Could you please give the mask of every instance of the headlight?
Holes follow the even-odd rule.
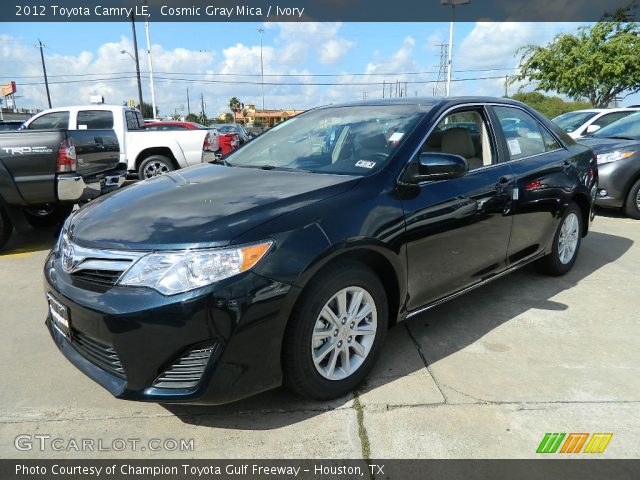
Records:
[[[605,153],[597,155],[597,164],[604,164],[628,158],[636,153],[634,151],[615,151],[613,152]]]
[[[265,255],[272,245],[272,240],[260,243],[232,248],[222,248],[173,252],[156,252],[142,257],[126,272],[118,284],[130,286],[142,286],[154,289],[165,295],[171,295],[180,293],[210,284],[233,276],[253,268]]]

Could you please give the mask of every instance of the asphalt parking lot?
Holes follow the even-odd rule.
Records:
[[[45,435],[65,439],[101,438],[108,443],[116,438],[159,439],[194,439],[193,451],[126,451],[126,457],[297,458],[531,458],[546,432],[613,432],[613,436],[602,458],[632,458],[640,456],[640,286],[640,222],[607,213],[597,216],[573,269],[566,277],[548,278],[530,268],[503,278],[391,329],[381,359],[359,394],[328,403],[302,401],[281,388],[231,405],[216,407],[182,407],[119,401],[73,367],[56,349],[44,325],[46,303],[41,280],[41,266],[54,241],[54,230],[41,230],[30,236],[16,235],[0,255],[0,296],[2,327],[0,411],[1,458],[118,457],[117,451],[17,450],[13,440],[19,435]]]

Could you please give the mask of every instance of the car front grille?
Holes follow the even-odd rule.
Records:
[[[81,355],[100,368],[108,372],[121,378],[126,379],[126,375],[116,351],[113,347],[74,329],[72,336],[72,344]]]
[[[124,271],[118,270],[109,270],[89,269],[76,271],[72,274],[72,278],[104,286],[114,286]]]
[[[67,235],[63,233],[56,252],[60,266],[71,278],[78,287],[100,291],[104,291],[115,285],[122,275],[134,262],[147,253],[139,251],[128,251],[96,249],[83,247],[72,242]]]
[[[176,389],[183,388],[192,388],[198,385],[202,377],[212,355],[217,350],[217,344],[210,347],[194,349],[188,352],[177,360],[158,377],[152,385],[157,388],[172,388]]]

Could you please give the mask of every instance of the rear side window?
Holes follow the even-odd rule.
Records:
[[[67,129],[69,120],[69,112],[54,112],[45,114],[35,120],[29,124],[28,128],[29,130],[50,129]]]
[[[77,121],[78,129],[113,129],[113,114],[111,111],[101,110],[94,110],[92,111],[79,111],[77,117]]]
[[[144,123],[140,117],[135,112],[131,111],[125,111],[125,117],[127,126],[127,130],[131,131],[132,130],[139,130]]]
[[[510,107],[495,106],[494,109],[505,137],[509,155],[511,160],[516,160],[558,149],[560,146],[553,136],[533,117],[521,109]]]
[[[606,114],[595,120],[592,124],[597,126],[601,128],[609,125],[614,122],[627,116],[633,112],[622,111],[624,112],[615,112]]]

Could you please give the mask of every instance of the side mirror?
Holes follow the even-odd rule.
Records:
[[[422,181],[427,180],[438,180],[458,178],[465,175],[469,170],[469,166],[466,159],[458,155],[434,152],[427,152],[420,154],[418,164],[418,180]]]
[[[594,133],[602,127],[599,126],[594,124],[587,126],[586,133],[588,134],[592,134]]]

